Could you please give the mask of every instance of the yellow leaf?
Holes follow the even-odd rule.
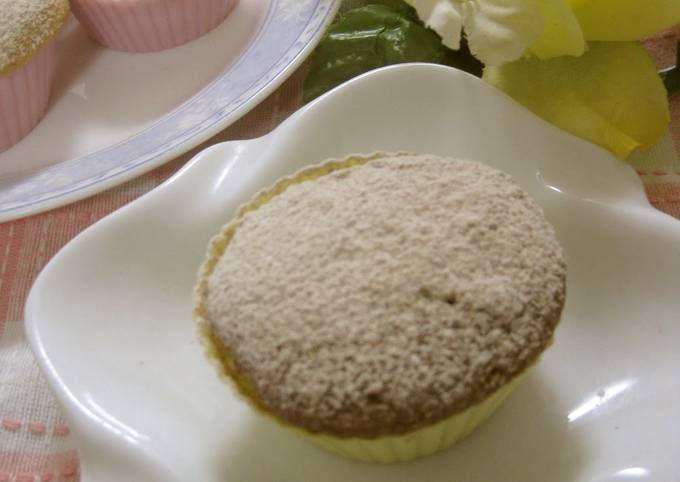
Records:
[[[589,45],[589,50],[581,57],[564,56],[547,60],[525,59],[498,67],[485,67],[483,78],[508,94],[535,113],[559,127],[580,137],[603,146],[624,159],[635,147],[650,147],[665,133],[670,119],[666,92],[649,55],[638,42],[594,42]]]
[[[593,41],[629,41],[638,40],[680,23],[680,0],[568,0],[572,7],[584,32],[586,40]]]
[[[585,49],[585,42],[581,28],[575,15],[566,0],[543,0],[540,4],[544,21],[544,31],[527,50],[541,59],[545,59],[563,55],[581,56]]]

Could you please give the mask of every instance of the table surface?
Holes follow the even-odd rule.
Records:
[[[266,134],[300,106],[300,92],[304,66],[261,104],[238,122],[197,148],[141,177],[88,199],[51,211],[0,225],[0,482],[66,481],[79,479],[77,454],[67,424],[39,371],[23,333],[23,310],[26,296],[35,277],[54,254],[81,231],[93,223],[162,183],[199,151],[215,143],[229,140],[254,138]],[[641,176],[650,202],[659,209],[680,219],[680,164],[675,156],[650,156],[630,161]],[[672,64],[680,31],[679,27],[648,40],[646,44],[660,67]],[[671,100],[672,123],[669,135],[680,153],[680,94]]]

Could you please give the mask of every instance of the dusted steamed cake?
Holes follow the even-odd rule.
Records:
[[[55,66],[55,38],[68,18],[69,12],[69,0],[0,0],[0,153],[15,145],[33,129],[43,117],[47,108]]]
[[[0,0],[0,76],[9,75],[24,65],[54,38],[63,26],[69,14],[69,0]]]
[[[331,162],[307,169],[258,194],[212,242],[197,288],[196,314],[211,353],[242,394],[261,411],[331,449],[362,460],[406,460],[441,449],[470,431],[496,408],[520,376],[550,343],[564,303],[566,267],[563,253],[539,206],[506,174],[478,163],[427,155],[377,155]]]

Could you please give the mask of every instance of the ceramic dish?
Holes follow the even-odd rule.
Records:
[[[31,134],[9,150],[0,154],[0,222],[46,210],[81,199],[126,181],[178,156],[231,124],[260,102],[286,79],[311,51],[334,16],[338,0],[242,0],[221,25],[201,38],[182,46],[158,53],[136,54],[117,52],[97,46],[73,20],[58,39],[58,65],[47,114]]]
[[[81,447],[83,481],[347,481],[445,481],[564,482],[638,480],[671,481],[677,476],[680,432],[679,325],[680,223],[650,207],[635,171],[603,150],[553,128],[478,79],[447,67],[411,64],[387,68],[357,78],[305,107],[268,136],[253,141],[225,143],[205,150],[167,183],[84,231],[50,262],[33,286],[27,305],[27,331],[41,366],[62,403]],[[440,455],[405,465],[378,466],[355,463],[330,455],[254,414],[217,377],[195,337],[191,291],[209,239],[252,194],[280,177],[325,158],[378,150],[406,150],[475,159],[510,173],[545,209],[569,258],[567,304],[554,344],[493,419],[466,440]]]

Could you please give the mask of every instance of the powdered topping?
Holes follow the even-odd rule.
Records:
[[[63,24],[69,12],[68,0],[0,0],[0,74],[7,74],[22,65],[44,45],[54,37]]]
[[[279,417],[314,432],[366,437],[402,433],[433,423],[476,404],[525,369],[550,342],[564,302],[565,260],[553,231],[537,204],[505,174],[478,163],[434,157],[401,155],[337,171],[318,179],[293,185],[241,219],[235,233],[207,281],[206,311],[214,332],[238,370],[251,384],[261,404]]]

